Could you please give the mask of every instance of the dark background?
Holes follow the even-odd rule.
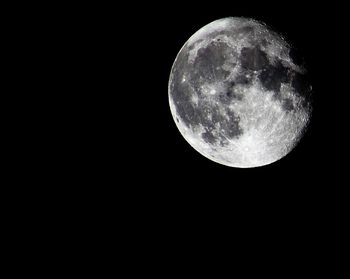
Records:
[[[14,52],[4,51],[3,56],[10,59],[12,66],[4,70],[13,77],[10,81],[14,110],[5,100],[2,106],[11,108],[3,122],[10,123],[9,118],[18,118],[11,131],[2,133],[13,138],[14,147],[4,144],[4,150],[10,153],[11,161],[4,160],[5,166],[4,190],[10,189],[11,195],[3,194],[4,219],[11,220],[4,230],[15,239],[4,238],[12,252],[29,263],[31,258],[43,266],[36,253],[59,266],[50,271],[62,270],[63,266],[77,266],[80,272],[96,265],[95,257],[118,272],[121,265],[130,272],[160,274],[163,269],[172,274],[184,268],[197,268],[196,260],[219,258],[223,267],[235,265],[234,255],[249,266],[245,271],[264,270],[250,263],[253,257],[258,263],[267,258],[269,273],[281,267],[287,272],[308,268],[308,274],[324,273],[327,268],[332,276],[345,262],[341,252],[346,252],[348,213],[348,94],[348,9],[334,2],[325,4],[300,2],[209,1],[120,2],[106,4],[86,1],[82,3],[17,3],[4,28],[12,36],[3,40]],[[203,157],[188,144],[176,127],[168,103],[168,81],[171,67],[179,50],[193,33],[214,20],[229,16],[251,17],[266,23],[286,37],[304,55],[314,90],[314,111],[309,130],[297,147],[285,157],[270,165],[249,169],[226,167]],[[55,261],[50,254],[56,254],[59,260]],[[81,269],[78,261],[85,262]]]
[[[260,251],[259,258],[264,258],[272,243],[276,245],[275,255],[293,251],[302,262],[295,265],[310,265],[310,259],[334,257],[339,254],[335,248],[343,246],[342,239],[348,219],[347,168],[348,54],[346,8],[335,3],[331,4],[287,2],[269,3],[227,1],[203,2],[182,1],[161,3],[142,3],[133,2],[108,5],[88,3],[54,6],[38,11],[44,18],[29,14],[30,21],[37,21],[37,26],[21,25],[21,30],[28,28],[28,36],[21,41],[18,53],[25,51],[25,56],[32,59],[26,64],[29,72],[34,64],[41,68],[42,75],[35,74],[44,97],[36,95],[35,102],[46,111],[32,109],[45,124],[39,127],[44,136],[32,137],[36,144],[26,143],[32,155],[18,161],[28,169],[27,173],[18,172],[12,177],[25,179],[14,198],[22,195],[27,203],[21,215],[27,214],[32,227],[35,217],[45,228],[40,234],[50,235],[51,230],[61,235],[52,239],[59,245],[65,235],[73,244],[66,251],[80,243],[83,252],[92,250],[91,240],[108,249],[118,251],[120,242],[126,246],[124,259],[139,257],[141,262],[166,265],[167,259],[163,255],[179,253],[181,259],[188,257],[188,263],[192,263],[190,250],[205,254],[206,249],[231,246],[226,253],[231,254],[236,245],[251,246]],[[230,168],[211,161],[194,150],[180,134],[171,115],[168,102],[168,79],[172,65],[179,50],[192,34],[211,21],[228,16],[244,16],[263,21],[282,34],[299,49],[306,61],[314,91],[314,111],[309,130],[297,147],[285,157],[271,165],[250,169]],[[46,117],[53,111],[57,120]],[[36,63],[39,56],[44,60],[43,64]],[[109,249],[116,242],[117,249]],[[159,255],[150,259],[152,252]],[[38,150],[42,150],[43,156],[38,156]],[[31,132],[22,137],[27,140]],[[247,254],[254,250],[244,249]],[[213,245],[208,247],[208,238]],[[30,225],[22,230],[27,232]]]

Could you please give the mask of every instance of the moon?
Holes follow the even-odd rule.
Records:
[[[295,49],[279,34],[263,23],[250,18],[230,17],[214,21],[203,27],[190,37],[178,53],[171,70],[168,86],[168,93],[170,109],[177,127],[184,138],[194,149],[207,158],[223,165],[239,168],[249,168],[267,165],[279,160],[288,154],[298,143],[307,130],[312,115],[312,87],[308,79],[305,64],[296,54]]]

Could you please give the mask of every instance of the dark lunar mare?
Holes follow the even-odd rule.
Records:
[[[172,77],[172,82],[170,85],[170,89],[171,97],[173,100],[178,114],[187,127],[190,127],[190,124],[195,125],[199,125],[200,121],[192,103],[191,102],[191,90],[189,82],[182,82],[183,75],[188,75],[188,73],[182,70],[187,69],[188,61],[188,54],[182,51],[179,54],[176,61],[176,67],[173,68]]]
[[[259,46],[255,46],[254,48],[245,48],[247,47],[242,48],[240,58],[242,67],[245,69],[250,70],[256,71],[261,69],[268,64],[268,60],[267,56],[265,52],[261,50]]]
[[[259,78],[262,84],[267,90],[276,92],[278,94],[280,91],[281,83],[287,83],[289,80],[289,69],[284,66],[283,65],[279,59],[278,59],[275,65],[271,65],[270,63],[266,63],[262,69],[261,74],[260,72]]]
[[[302,107],[307,110],[310,106],[311,98],[311,90],[309,80],[307,73],[301,73],[294,70],[283,65],[282,60],[277,57],[274,64],[269,63],[266,53],[259,48],[259,46],[255,46],[254,48],[243,48],[241,54],[242,67],[249,73],[253,71],[258,71],[259,73],[258,78],[265,89],[274,92],[274,98],[281,101],[283,109],[288,112],[294,109],[294,107],[291,99],[284,99],[281,95],[280,87],[282,83],[291,83],[295,93],[296,94],[303,98]],[[297,52],[293,52],[293,61],[302,61]]]
[[[220,42],[211,42],[207,47],[199,49],[193,65],[189,64],[187,68],[191,74],[191,79],[193,84],[198,84],[201,79],[202,79],[208,82],[222,81],[227,78],[230,72],[223,69],[222,68],[226,61],[228,56],[234,54],[227,44]]]
[[[205,131],[202,135],[203,140],[211,144],[217,143],[221,145],[228,144],[227,138],[239,137],[243,132],[239,124],[239,119],[231,110],[226,110],[226,117],[220,114],[219,107],[205,99],[200,89],[202,81],[209,82],[222,82],[228,77],[229,73],[222,68],[229,55],[234,55],[233,52],[225,43],[216,41],[209,44],[207,47],[199,49],[193,64],[188,63],[188,54],[183,51],[178,55],[176,65],[173,70],[173,79],[171,85],[171,96],[175,104],[177,113],[187,127],[195,127],[201,125]],[[227,89],[218,94],[219,102],[229,104],[233,98],[240,98],[232,89],[232,85],[227,84]],[[194,91],[198,97],[198,105],[196,105],[190,100]],[[184,74],[188,79],[186,82],[182,82]],[[218,125],[220,128],[220,132],[215,131]]]

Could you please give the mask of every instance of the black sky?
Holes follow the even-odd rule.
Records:
[[[20,32],[13,32],[14,53],[2,53],[8,59],[18,58],[12,65],[24,72],[27,79],[15,75],[13,83],[23,85],[21,92],[11,89],[10,94],[25,104],[27,111],[16,116],[29,125],[25,131],[15,123],[13,130],[20,131],[13,148],[3,147],[22,168],[16,168],[8,175],[4,169],[3,189],[14,191],[13,200],[4,192],[4,229],[16,238],[4,238],[16,255],[25,262],[32,258],[36,261],[35,270],[41,272],[43,266],[58,265],[49,270],[54,272],[75,266],[79,272],[96,267],[99,272],[111,266],[112,272],[151,274],[164,278],[164,271],[171,275],[191,267],[198,273],[196,258],[224,258],[222,267],[235,265],[234,254],[249,266],[244,272],[254,270],[263,273],[250,258],[269,259],[269,264],[263,267],[272,271],[282,267],[287,273],[308,267],[308,274],[322,273],[332,259],[342,266],[346,259],[342,257],[349,234],[345,229],[348,219],[348,166],[349,92],[348,9],[336,3],[309,3],[305,1],[269,1],[133,1],[52,3],[48,4],[16,3],[15,13],[22,8],[26,17],[5,19],[4,28],[18,23]],[[314,114],[308,131],[297,147],[284,158],[270,165],[251,169],[232,168],[218,164],[202,156],[189,145],[179,132],[172,117],[168,102],[168,81],[171,67],[180,48],[199,29],[214,20],[230,16],[251,17],[266,23],[286,37],[304,56],[314,90]],[[43,265],[37,254],[48,259],[49,265]],[[4,118],[4,124],[18,111],[14,110]],[[329,267],[330,275],[341,269]],[[272,253],[280,262],[265,256]],[[103,262],[102,269],[97,264],[95,258]],[[237,248],[243,245],[243,255]],[[9,254],[10,262],[17,258]],[[4,164],[13,167],[5,158]],[[6,218],[12,221],[6,227]],[[9,106],[5,99],[3,107]]]
[[[55,28],[48,26],[40,36],[45,43],[35,47],[39,53],[46,51],[44,58],[48,64],[59,65],[57,74],[45,69],[48,75],[58,77],[56,83],[49,81],[44,93],[55,98],[51,103],[60,105],[57,115],[59,126],[52,137],[58,142],[51,143],[46,137],[39,139],[50,144],[44,151],[48,159],[41,162],[45,167],[35,169],[45,184],[33,195],[49,204],[38,208],[40,212],[50,212],[46,209],[53,204],[64,225],[71,220],[67,227],[53,242],[65,235],[75,244],[79,239],[85,250],[90,250],[93,241],[109,250],[106,255],[118,253],[126,260],[137,258],[128,272],[136,270],[147,274],[138,262],[147,263],[147,268],[158,271],[160,265],[171,272],[184,265],[177,262],[188,256],[188,264],[192,264],[192,254],[188,252],[195,242],[202,252],[207,248],[207,240],[226,249],[227,259],[231,260],[232,249],[227,249],[227,243],[242,244],[246,253],[255,254],[255,250],[245,249],[246,244],[261,245],[260,258],[265,258],[265,251],[270,251],[270,242],[280,249],[272,252],[278,257],[293,250],[297,262],[302,258],[304,265],[310,265],[310,259],[334,257],[341,253],[324,251],[324,245],[341,247],[333,244],[344,231],[348,218],[347,171],[348,131],[348,34],[346,9],[334,3],[329,4],[283,1],[272,3],[265,1],[202,1],[196,4],[192,1],[128,2],[117,1],[113,4],[80,3],[73,7],[65,6],[54,19]],[[202,156],[189,145],[179,132],[171,115],[168,102],[168,81],[171,67],[179,50],[192,34],[205,25],[217,19],[231,16],[251,17],[264,22],[286,37],[304,56],[314,90],[314,111],[309,130],[296,148],[285,157],[271,165],[250,169],[232,168],[215,163]],[[26,180],[22,187],[33,193],[36,181]],[[51,214],[42,222],[46,234],[46,220],[56,220]],[[81,227],[81,232],[72,237],[74,226]],[[51,86],[58,89],[58,95],[51,94]],[[169,254],[177,258],[171,267]],[[38,19],[38,26],[44,26],[47,21]],[[126,246],[126,252],[120,253],[120,244]],[[47,40],[47,34],[53,34],[52,42]],[[296,269],[293,260],[288,271]],[[50,110],[51,106],[44,101],[43,106]],[[55,223],[52,230],[57,231],[59,226]],[[52,18],[51,9],[45,16]],[[311,267],[309,272],[314,274],[315,268]],[[47,125],[55,127],[49,120]]]

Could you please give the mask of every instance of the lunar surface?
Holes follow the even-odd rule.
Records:
[[[312,109],[311,98],[312,88],[308,80],[306,68],[303,62],[296,56],[293,48],[283,37],[264,24],[255,20],[246,18],[225,18],[213,22],[203,27],[190,38],[181,49],[176,58],[171,70],[168,89],[170,109],[177,126],[182,135],[193,148],[212,161],[231,167],[248,168],[270,164],[284,157],[296,146],[305,132],[310,120]]]

